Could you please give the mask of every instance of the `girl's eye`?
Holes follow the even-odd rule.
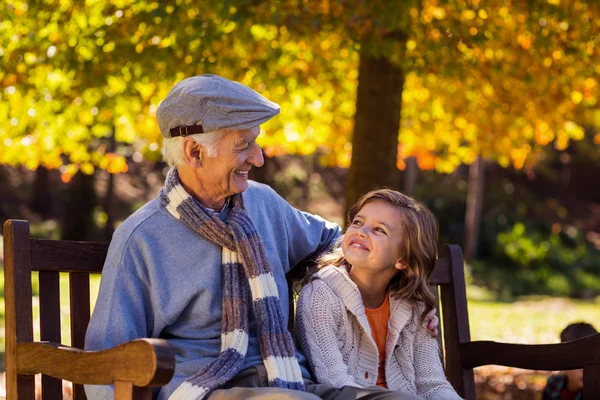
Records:
[[[361,223],[362,222],[358,220],[354,220],[352,223],[352,225],[360,225]]]
[[[387,234],[385,230],[381,228],[375,228],[375,231],[377,231],[384,234]]]

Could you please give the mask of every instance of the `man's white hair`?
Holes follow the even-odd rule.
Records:
[[[183,143],[184,137],[178,136],[179,137],[168,138],[164,138],[162,148],[163,159],[170,167],[177,166],[185,165],[185,160],[183,148]],[[213,157],[217,155],[217,144],[221,137],[223,137],[226,132],[225,130],[219,130],[208,133],[194,134],[186,136],[193,139],[205,148],[208,156]]]

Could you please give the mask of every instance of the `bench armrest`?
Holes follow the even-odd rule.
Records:
[[[116,381],[129,382],[138,387],[148,387],[163,386],[171,380],[174,372],[175,362],[173,349],[166,340],[158,339],[138,339],[101,351],[86,351],[50,342],[25,342],[17,344],[17,373],[27,375],[40,373],[79,384],[106,385],[112,384]]]
[[[460,344],[461,363],[463,367],[468,369],[491,364],[534,370],[564,370],[581,368],[586,364],[595,364],[600,363],[600,333],[584,338],[564,343],[548,344],[514,344],[489,341],[474,341]]]

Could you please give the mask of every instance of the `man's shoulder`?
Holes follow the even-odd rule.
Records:
[[[180,230],[186,228],[165,211],[161,210],[159,197],[151,200],[132,214],[118,226],[113,235],[111,242],[111,247],[115,247],[115,250],[125,248],[131,241],[138,242],[151,243],[155,242],[161,238],[173,237],[181,234]]]
[[[147,225],[152,225],[156,223],[160,223],[163,218],[168,216],[162,214],[159,209],[159,198],[154,198],[145,204],[124,220],[117,228],[114,233],[113,240],[114,238],[125,239],[131,237],[133,233],[140,229],[148,228]]]
[[[279,197],[273,188],[268,185],[258,182],[251,180],[248,181],[248,186],[247,190],[243,192],[245,198],[254,198],[260,196],[266,196]]]
[[[279,210],[283,205],[288,203],[281,197],[277,194],[273,188],[265,184],[254,181],[249,181],[248,188],[243,193],[244,202],[251,215],[256,214],[261,215],[266,212],[272,213],[275,210]]]

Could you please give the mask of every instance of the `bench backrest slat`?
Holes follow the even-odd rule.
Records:
[[[90,318],[90,286],[89,273],[85,272],[69,272],[70,308],[71,346],[84,349],[85,334]],[[73,400],[86,399],[85,395],[83,385],[79,384],[73,384]]]
[[[43,271],[38,273],[39,279],[39,300],[40,322],[40,337],[42,341],[49,341],[58,343],[62,343],[61,336],[60,301],[60,276],[58,272],[52,271]],[[62,381],[48,376],[42,375],[42,398],[52,399],[62,398]]]
[[[450,262],[449,258],[440,258],[446,256],[441,254],[443,246],[440,249],[440,257],[436,262],[436,266],[429,279],[430,285],[436,285],[438,286],[443,285],[447,285],[452,283],[452,276]],[[460,252],[460,247],[454,245]]]
[[[5,305],[6,381],[6,398],[11,399],[16,399],[18,394],[23,398],[34,399],[35,393],[34,376],[23,376],[17,375],[16,362],[16,343],[33,341],[31,268],[30,257],[29,224],[25,221],[6,221],[4,229],[4,264],[5,286]]]
[[[60,277],[58,272],[52,272],[44,271],[39,273],[39,293],[40,325],[40,337],[42,341],[46,341],[61,342],[60,310],[60,290],[59,285]]]
[[[63,241],[40,239],[31,239],[31,263],[33,271],[85,272],[100,273],[102,269],[106,256],[108,248],[108,243],[68,241]]]
[[[583,384],[584,388],[584,392],[583,394],[585,399],[592,398],[598,398],[598,395],[600,395],[600,379],[597,378],[600,377],[600,363],[594,363],[592,364],[586,364],[584,367],[584,380]]]
[[[69,273],[70,306],[71,347],[83,348],[85,335],[90,318],[90,288],[89,273],[76,272],[78,273]]]
[[[440,296],[442,305],[444,345],[445,349],[446,372],[447,378],[461,397],[468,399],[475,399],[475,391],[473,369],[463,369],[460,348],[460,344],[470,341],[470,336],[464,272],[464,264],[460,247],[456,245],[445,245],[440,248],[439,258],[446,260],[449,264],[450,283],[440,285]]]

